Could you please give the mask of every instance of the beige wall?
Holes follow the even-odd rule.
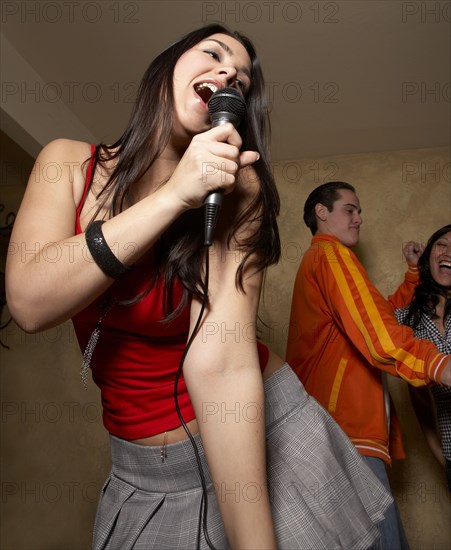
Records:
[[[302,221],[303,204],[311,190],[325,181],[337,180],[349,182],[356,187],[361,202],[363,222],[360,241],[356,251],[368,271],[370,278],[384,295],[391,293],[402,280],[405,268],[401,246],[409,240],[426,241],[435,230],[451,222],[451,169],[449,148],[442,148],[352,155],[296,160],[275,165],[275,172],[282,201],[280,227],[283,253],[281,263],[269,270],[264,299],[260,309],[261,318],[267,325],[262,334],[271,347],[282,355],[285,351],[292,289],[299,262],[311,239],[310,233]],[[390,388],[400,417],[408,459],[395,463],[389,474],[412,550],[451,549],[451,519],[450,496],[441,471],[425,445],[418,423],[412,412],[405,383],[390,377]]]
[[[76,550],[88,548],[97,495],[109,466],[107,436],[102,426],[98,392],[90,381],[88,392],[84,391],[79,375],[81,357],[69,322],[50,331],[36,335],[25,335],[13,323],[1,332],[1,340],[10,349],[0,348],[1,371],[1,481],[2,485],[0,547],[9,550]],[[374,282],[385,296],[397,286],[403,275],[402,243],[412,239],[425,241],[434,230],[451,221],[451,176],[449,150],[444,149],[351,155],[283,162],[274,166],[282,201],[280,223],[283,251],[281,263],[269,271],[260,315],[268,325],[262,336],[274,350],[284,355],[292,287],[298,264],[311,238],[301,220],[302,205],[308,193],[323,181],[335,179],[348,181],[356,186],[361,200],[364,221],[358,253]],[[390,473],[412,550],[451,548],[450,520],[450,498],[441,473],[426,447],[410,407],[405,385],[394,379],[391,386],[405,436],[408,459],[394,466]]]

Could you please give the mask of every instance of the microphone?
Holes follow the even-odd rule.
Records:
[[[246,104],[243,96],[236,88],[226,87],[215,91],[208,102],[208,108],[213,128],[230,122],[237,128],[246,113]],[[204,201],[205,209],[205,232],[204,245],[211,246],[218,217],[219,210],[222,204],[223,196],[223,190],[213,192],[209,193]]]

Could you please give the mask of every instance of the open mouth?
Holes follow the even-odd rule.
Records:
[[[194,87],[195,91],[200,97],[205,104],[207,104],[214,92],[218,91],[218,87],[212,83],[203,82],[203,83],[196,84]]]
[[[439,263],[439,268],[449,270],[451,271],[451,262],[443,261]]]

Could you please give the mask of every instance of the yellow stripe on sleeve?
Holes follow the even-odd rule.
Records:
[[[379,361],[383,363],[388,363],[390,362],[379,355],[375,348],[355,302],[352,294],[349,288],[349,284],[336,256],[333,246],[329,243],[319,243],[324,249],[329,266],[336,281],[340,292],[344,300],[346,306],[353,320],[366,342],[372,356]]]
[[[341,358],[335,377],[329,401],[328,407],[328,411],[332,413],[336,411],[337,402],[340,388],[344,373],[348,360],[344,358]]]
[[[340,255],[348,269],[360,294],[363,304],[365,304],[366,309],[379,342],[386,354],[391,356],[405,364],[414,372],[424,372],[424,369],[414,368],[419,362],[424,366],[424,361],[417,358],[402,348],[395,346],[387,329],[383,321],[379,311],[369,290],[365,280],[359,270],[355,268],[355,264],[346,248],[340,246],[339,251]],[[388,361],[383,358],[382,362],[387,363]]]

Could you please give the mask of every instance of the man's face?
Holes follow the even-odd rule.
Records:
[[[360,225],[362,224],[361,211],[359,200],[355,193],[346,189],[342,189],[338,191],[340,196],[338,200],[335,201],[331,213],[324,205],[317,205],[317,209],[318,233],[322,233],[334,236],[345,246],[352,247],[358,244]]]

